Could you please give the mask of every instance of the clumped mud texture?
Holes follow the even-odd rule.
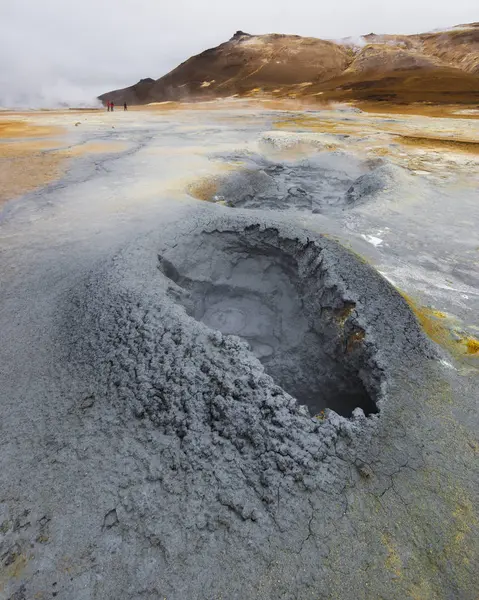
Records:
[[[228,207],[282,211],[288,210],[314,213],[325,213],[338,210],[345,210],[371,200],[396,182],[402,175],[401,168],[383,164],[381,160],[371,161],[358,161],[354,156],[339,152],[324,152],[301,160],[287,161],[272,161],[260,156],[251,156],[247,158],[246,167],[239,171],[233,172],[221,178],[213,196],[210,200],[223,200]]]

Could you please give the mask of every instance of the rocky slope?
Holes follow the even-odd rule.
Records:
[[[167,101],[190,101],[236,95],[267,94],[277,97],[319,97],[323,99],[360,99],[475,103],[479,101],[479,25],[475,23],[438,32],[406,36],[369,34],[354,42],[349,39],[336,42],[290,35],[252,35],[239,31],[227,42],[191,58],[158,80],[145,79],[130,87],[100,95],[102,101],[112,100],[117,103],[142,104]]]

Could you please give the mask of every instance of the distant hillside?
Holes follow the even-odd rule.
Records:
[[[277,97],[318,97],[325,100],[332,99],[394,100],[400,102],[430,101],[437,102],[479,103],[479,22],[436,32],[406,36],[368,34],[357,40],[346,39],[335,42],[312,38],[281,34],[252,35],[239,31],[227,42],[192,57],[158,80],[144,79],[130,87],[109,92],[99,97],[102,103],[111,100],[118,104],[144,104],[167,101],[190,101],[238,95],[266,94]]]

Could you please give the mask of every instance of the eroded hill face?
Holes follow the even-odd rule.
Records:
[[[431,59],[439,65],[453,67],[474,74],[479,74],[479,23],[473,23],[466,25],[462,25],[449,30],[408,36],[384,35],[369,34],[364,38],[368,43],[385,45],[389,47],[403,48],[417,55],[422,55]]]
[[[192,57],[158,80],[145,79],[128,88],[107,93],[99,97],[104,102],[111,100],[117,103],[142,104],[179,100],[188,101],[237,95],[267,94],[276,97],[307,97],[322,100],[344,100],[348,99],[446,102],[479,102],[479,28],[477,24],[459,26],[450,30],[409,36],[368,34],[355,43],[350,40],[335,42],[297,36],[276,34],[252,35],[239,31],[227,42]]]

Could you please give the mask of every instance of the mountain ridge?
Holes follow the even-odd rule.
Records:
[[[393,100],[401,102],[414,102],[419,101],[473,103],[479,102],[479,22],[440,31],[409,35],[377,34],[371,33],[354,40],[347,38],[336,41],[295,35],[273,34],[254,35],[238,30],[228,41],[189,58],[165,75],[156,80],[148,77],[129,87],[102,94],[99,98],[104,104],[109,100],[119,104],[126,102],[132,105],[171,101],[194,101],[233,96],[267,95],[280,98],[307,98],[322,100]]]

